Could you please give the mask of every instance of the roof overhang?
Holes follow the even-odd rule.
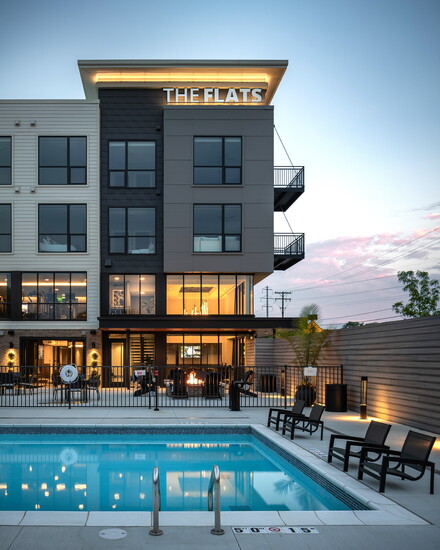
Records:
[[[205,88],[209,86],[219,88],[260,88],[265,90],[263,105],[269,105],[288,65],[288,61],[284,60],[79,60],[78,65],[85,93],[86,99],[93,100],[98,98],[98,89],[106,87],[143,88]]]

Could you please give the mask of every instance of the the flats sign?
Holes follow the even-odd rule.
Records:
[[[256,104],[263,103],[265,90],[258,88],[175,88],[162,88],[166,95],[166,104],[195,104],[200,103],[204,104],[208,103],[223,104]]]

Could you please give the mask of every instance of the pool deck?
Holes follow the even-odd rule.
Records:
[[[422,547],[432,549],[440,547],[440,496],[439,475],[435,476],[435,495],[429,495],[429,478],[427,474],[418,482],[401,481],[393,478],[388,480],[384,499],[377,491],[379,482],[366,476],[362,483],[356,481],[357,471],[355,460],[347,475],[342,473],[342,464],[339,460],[329,466],[321,453],[326,453],[331,433],[364,435],[368,421],[359,421],[357,413],[325,413],[323,418],[325,423],[324,438],[321,443],[318,435],[296,434],[294,444],[272,430],[273,438],[287,448],[291,448],[316,469],[329,472],[334,481],[341,485],[351,487],[371,502],[376,503],[380,510],[361,512],[304,512],[222,513],[222,524],[226,534],[217,537],[210,533],[213,523],[213,513],[160,513],[160,522],[164,535],[157,537],[150,536],[151,514],[80,512],[53,513],[37,512],[0,512],[0,550],[44,550],[131,549],[153,547],[177,550],[193,548],[263,549],[302,549],[369,550],[373,547],[401,550]],[[246,408],[239,411],[224,409],[165,408],[158,411],[146,408],[73,408],[6,408],[0,408],[0,426],[29,425],[90,425],[107,426],[134,425],[194,425],[213,424],[220,425],[253,424],[264,432],[268,408]],[[281,527],[286,525],[300,527],[315,527],[319,534],[289,534],[285,533],[257,534],[234,533],[232,527],[244,526]],[[387,442],[392,448],[400,449],[409,427],[394,423]],[[101,538],[99,532],[113,528],[120,528],[127,533],[124,539],[114,540]],[[440,438],[430,457],[440,471]]]

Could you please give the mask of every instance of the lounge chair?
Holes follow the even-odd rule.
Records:
[[[271,424],[275,424],[275,430],[278,431],[280,423],[281,417],[288,413],[292,416],[303,416],[303,410],[305,406],[305,400],[296,400],[294,405],[292,409],[280,408],[270,408],[268,414],[267,427],[270,427]]]
[[[379,493],[385,492],[386,476],[391,475],[399,477],[403,480],[408,480],[415,481],[421,479],[427,468],[430,468],[430,494],[434,494],[434,482],[435,466],[434,462],[428,460],[430,453],[437,438],[409,430],[401,451],[396,451],[379,447],[375,450],[383,455],[382,464],[372,463],[367,454],[373,449],[369,448],[362,449],[358,473],[358,479],[362,481],[364,473],[380,480]],[[412,472],[407,472],[409,468]]]
[[[285,413],[283,423],[282,434],[284,435],[287,429],[290,431],[290,439],[294,440],[294,434],[295,430],[307,431],[310,435],[315,432],[321,427],[321,441],[323,438],[323,432],[324,424],[321,418],[325,408],[324,405],[313,405],[309,416],[296,417],[290,413]]]
[[[14,373],[10,372],[5,372],[7,373],[0,373],[0,381],[1,395],[4,395],[5,390],[15,390],[17,386],[17,382],[14,376]]]
[[[331,463],[333,458],[344,461],[343,472],[348,471],[349,461],[350,457],[360,458],[361,454],[361,449],[353,450],[353,447],[361,448],[374,447],[380,447],[386,449],[390,448],[384,444],[391,427],[391,425],[375,421],[371,421],[366,432],[364,438],[346,435],[341,435],[331,434],[328,452],[328,462]],[[346,440],[345,447],[335,447],[334,444],[337,439]],[[375,459],[369,458],[370,461],[378,460],[382,455],[378,454]]]

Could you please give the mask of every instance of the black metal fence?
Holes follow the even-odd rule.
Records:
[[[59,367],[0,367],[0,407],[147,407],[155,409],[166,407],[230,407],[230,390],[233,383],[237,383],[240,407],[289,407],[293,405],[297,391],[304,381],[304,368],[294,366],[263,366],[241,367],[222,366],[160,367],[129,366],[123,367],[77,367],[78,377],[70,383],[64,382]],[[343,383],[343,365],[317,367],[317,375],[308,379],[308,387],[312,389],[317,402],[325,403],[325,384]]]

